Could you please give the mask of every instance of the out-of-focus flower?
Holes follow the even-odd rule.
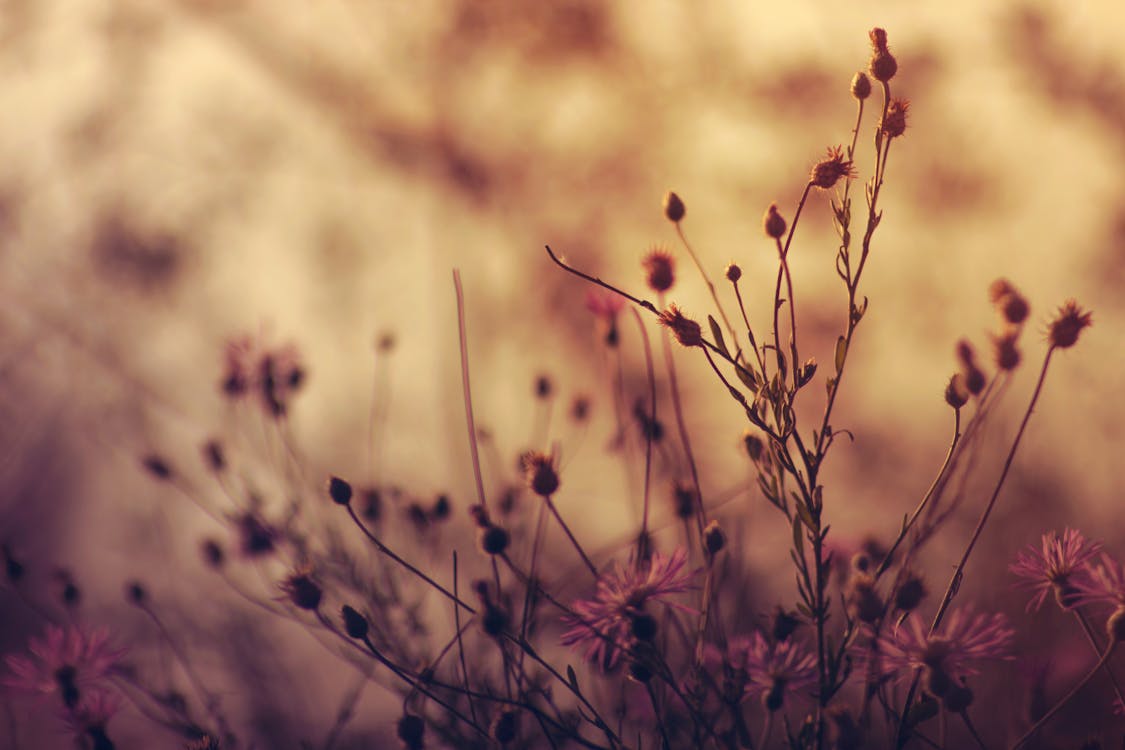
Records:
[[[305,371],[299,351],[294,344],[271,346],[263,339],[245,335],[228,341],[225,352],[225,369],[221,387],[224,393],[232,399],[240,399],[247,396],[255,396],[260,399],[263,407],[270,416],[281,417],[287,413],[290,401],[305,379]]]
[[[1,681],[9,687],[37,695],[48,695],[58,692],[66,706],[75,710],[88,688],[95,688],[112,673],[127,651],[110,647],[108,630],[89,630],[76,626],[59,627],[49,625],[44,638],[31,638],[28,648],[31,656],[9,655],[4,658],[11,673]]]
[[[1072,581],[1073,593],[1073,606],[1104,603],[1119,607],[1125,606],[1125,570],[1120,562],[1103,552],[1099,563],[1088,567],[1087,574]]]
[[[1049,593],[1053,591],[1060,608],[1073,609],[1076,592],[1076,585],[1081,577],[1088,577],[1092,560],[1101,547],[1100,543],[1088,540],[1076,529],[1066,529],[1061,535],[1053,531],[1042,536],[1041,551],[1031,547],[1018,553],[1015,562],[1010,565],[1010,571],[1023,579],[1022,585],[1036,592],[1027,605],[1028,611],[1039,610]]]
[[[743,696],[761,700],[768,710],[777,711],[782,707],[786,696],[801,693],[816,687],[818,679],[815,657],[793,638],[773,643],[757,630],[751,636],[733,638],[729,644],[726,664],[738,673],[745,673],[746,679]]]
[[[107,724],[120,708],[121,700],[119,694],[105,690],[97,689],[85,692],[75,707],[60,712],[60,717],[75,738],[92,738],[95,742],[104,738]]]
[[[627,650],[639,640],[651,640],[655,635],[655,621],[645,608],[650,601],[657,601],[689,611],[686,607],[667,600],[671,595],[688,590],[695,571],[684,572],[687,556],[685,550],[679,549],[669,556],[655,553],[649,562],[626,568],[619,566],[600,577],[593,598],[575,601],[572,613],[563,619],[571,628],[562,635],[563,645],[584,647],[586,658],[596,661],[605,669],[611,669],[618,663],[622,651]]]
[[[885,674],[907,675],[922,668],[926,690],[936,697],[942,697],[952,688],[957,686],[956,680],[977,673],[976,662],[990,659],[1011,658],[1009,651],[1014,632],[1002,614],[974,614],[966,610],[952,612],[936,633],[927,636],[927,629],[918,617],[910,617],[906,626],[880,636],[878,646],[879,669]]]

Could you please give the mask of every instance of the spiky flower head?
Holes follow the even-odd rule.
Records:
[[[737,674],[745,674],[744,698],[759,699],[769,711],[774,712],[782,708],[787,696],[804,693],[816,687],[818,679],[815,656],[809,653],[803,645],[793,639],[773,642],[756,630],[753,635],[733,638],[728,648],[727,663]]]
[[[1049,344],[1053,348],[1069,348],[1075,344],[1082,330],[1092,325],[1092,313],[1081,309],[1074,299],[1069,299],[1059,310],[1054,320],[1049,324],[1048,337]]]
[[[640,636],[651,635],[644,629],[657,624],[646,609],[651,602],[658,602],[690,611],[668,599],[673,595],[688,590],[695,571],[684,571],[688,557],[683,549],[678,549],[669,556],[654,552],[649,560],[626,566],[616,565],[613,570],[600,575],[593,598],[577,600],[572,606],[572,613],[562,618],[570,627],[562,636],[562,644],[584,649],[584,656],[607,670],[616,666],[622,654],[634,646]]]
[[[555,466],[553,457],[541,452],[531,451],[524,454],[521,459],[528,485],[536,494],[542,497],[547,497],[554,494],[560,486],[560,480]]]
[[[941,698],[963,677],[977,673],[977,664],[983,660],[1011,658],[1009,652],[1014,633],[1003,614],[974,614],[966,609],[953,612],[932,635],[927,635],[927,628],[917,616],[909,618],[905,626],[881,635],[878,640],[879,666],[885,675],[909,676],[920,667],[923,671],[925,689],[932,695]]]
[[[646,281],[650,289],[659,293],[665,292],[673,286],[675,279],[675,268],[674,257],[665,250],[657,248],[650,251],[642,261],[642,266],[645,272]]]
[[[873,28],[869,34],[873,50],[873,55],[869,65],[869,70],[875,79],[885,83],[891,80],[897,71],[897,61],[888,48],[886,31],[881,28]]]
[[[658,322],[670,329],[678,342],[685,347],[702,347],[703,343],[701,326],[695,321],[685,316],[680,308],[674,304],[669,304],[667,308],[659,314]]]
[[[885,138],[894,138],[902,136],[906,128],[908,111],[910,104],[908,100],[901,98],[892,98],[880,123],[880,130]]]
[[[845,158],[843,152],[842,147],[838,146],[828,147],[826,156],[813,167],[809,179],[811,184],[822,189],[831,189],[842,178],[850,178],[856,175],[852,161]]]
[[[1120,562],[1103,551],[1097,564],[1088,563],[1082,575],[1073,576],[1068,582],[1071,588],[1068,599],[1072,606],[1083,606],[1089,604],[1107,604],[1118,607],[1125,606],[1125,569]]]

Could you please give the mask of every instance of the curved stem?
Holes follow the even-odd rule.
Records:
[[[1012,745],[1011,750],[1016,750],[1023,745],[1044,725],[1076,695],[1080,689],[1104,667],[1113,653],[1118,643],[1114,642],[1109,644],[1105,652],[1096,664],[1081,681],[1077,684],[1029,729],[1016,743]]]

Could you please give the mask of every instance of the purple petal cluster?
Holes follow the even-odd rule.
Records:
[[[1015,562],[1010,565],[1011,572],[1023,579],[1022,584],[1035,592],[1027,607],[1028,611],[1039,610],[1049,593],[1053,592],[1061,608],[1068,609],[1075,605],[1077,592],[1083,581],[1089,577],[1092,561],[1100,549],[1100,543],[1088,540],[1077,530],[1068,528],[1060,535],[1056,531],[1042,535],[1041,549],[1029,548],[1018,553]]]
[[[773,711],[780,707],[785,696],[814,689],[818,683],[816,660],[802,645],[791,639],[773,643],[757,630],[751,636],[734,638],[728,648],[728,665],[737,672],[744,672],[746,676],[744,697],[764,700]]]
[[[124,655],[126,650],[113,648],[109,643],[108,630],[89,630],[76,626],[59,627],[49,625],[44,638],[31,638],[28,649],[30,656],[10,655],[4,657],[11,674],[2,680],[6,686],[32,694],[47,695],[70,688],[82,691],[87,687],[95,687],[113,672]]]
[[[1010,650],[1014,633],[1003,614],[973,613],[967,610],[960,610],[952,613],[932,635],[927,634],[928,629],[917,616],[909,618],[905,626],[879,637],[880,670],[885,674],[910,675],[915,669],[922,668],[954,678],[958,678],[977,673],[976,664],[982,660],[1011,658]]]
[[[562,636],[562,644],[585,649],[585,658],[597,662],[605,669],[612,669],[620,659],[621,652],[631,647],[636,639],[634,632],[637,618],[646,614],[646,605],[653,601],[679,606],[666,600],[669,596],[688,590],[695,571],[684,571],[687,560],[686,551],[679,549],[669,556],[656,553],[649,562],[627,567],[618,566],[600,577],[593,598],[574,601],[572,613],[563,618],[570,627]]]

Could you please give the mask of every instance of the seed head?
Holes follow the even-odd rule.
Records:
[[[902,136],[906,128],[908,110],[910,105],[908,100],[900,98],[893,98],[888,106],[880,125],[883,135],[888,138],[894,138]]]
[[[735,283],[739,281],[742,275],[741,269],[737,264],[731,263],[727,268],[725,274],[728,281]]]
[[[787,226],[785,219],[779,213],[776,203],[771,203],[766,212],[763,219],[763,227],[766,235],[771,238],[775,239],[779,239],[784,236]]]
[[[349,637],[358,640],[364,639],[367,635],[369,627],[368,623],[365,617],[349,605],[343,605],[341,613],[344,624],[345,631]]]
[[[875,27],[870,33],[873,50],[873,55],[868,68],[875,79],[885,83],[891,80],[897,72],[897,62],[895,58],[890,52],[887,45],[887,39],[885,30]]]
[[[1029,314],[1030,309],[1026,299],[1019,292],[1007,279],[999,278],[990,285],[989,294],[991,300],[1007,323],[1014,325],[1020,325],[1025,321]]]
[[[923,580],[918,574],[912,572],[907,575],[895,594],[894,605],[896,610],[907,612],[913,611],[918,606],[928,593],[927,589]]]
[[[331,499],[338,505],[349,505],[353,492],[350,483],[336,476],[332,476],[329,480],[328,485],[328,492]]]
[[[950,379],[945,390],[945,399],[948,404],[955,409],[959,409],[968,402],[970,395],[966,382],[966,376],[962,373],[955,373]]]
[[[560,481],[551,456],[543,453],[531,451],[525,454],[522,459],[526,479],[533,492],[542,497],[547,497],[554,494],[560,486]]]
[[[316,611],[320,604],[323,594],[322,588],[313,578],[310,572],[306,569],[298,569],[281,583],[282,590],[294,606],[307,611]]]
[[[480,549],[486,554],[491,555],[500,555],[504,553],[510,544],[510,535],[508,531],[500,526],[491,525],[481,529],[478,535],[478,541]]]
[[[686,212],[686,208],[683,202],[675,192],[668,191],[663,200],[663,210],[666,218],[674,223],[679,223],[684,217]]]
[[[872,89],[870,80],[864,72],[861,71],[856,73],[852,80],[850,89],[853,97],[859,101],[863,101],[870,96]]]
[[[1092,325],[1092,313],[1088,311],[1083,311],[1073,299],[1066,302],[1059,310],[1055,318],[1049,325],[1048,338],[1049,343],[1052,348],[1069,348],[1075,344],[1082,330]]]
[[[1020,362],[1021,356],[1016,344],[1019,333],[1019,328],[1007,330],[999,335],[993,337],[994,351],[994,358],[997,366],[1000,370],[1009,371],[1014,370]]]
[[[856,175],[852,161],[845,159],[840,145],[827,148],[826,156],[813,167],[810,176],[810,182],[816,187],[823,189],[830,189],[842,178],[849,178]]]
[[[701,326],[695,321],[686,317],[680,309],[675,304],[669,304],[667,308],[660,314],[658,319],[659,323],[669,328],[678,342],[685,347],[703,347]]]
[[[675,265],[673,256],[665,250],[659,249],[654,249],[641,261],[645,272],[647,285],[654,291],[660,293],[665,292],[673,286],[675,279],[674,269]]]

